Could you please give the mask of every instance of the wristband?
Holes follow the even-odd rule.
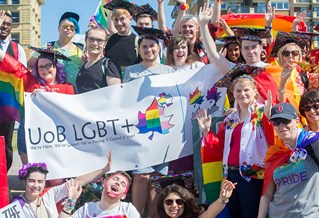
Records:
[[[221,196],[217,199],[219,199],[221,203],[226,204],[229,202],[229,199],[225,200],[222,199]]]
[[[189,9],[189,5],[186,3],[181,3],[178,7],[179,10],[184,11]]]
[[[72,215],[72,212],[68,212],[64,209],[62,209],[63,212],[69,215]]]
[[[270,26],[265,26],[265,29],[272,29],[272,27]]]
[[[287,91],[284,89],[282,90],[278,89],[278,92],[281,93],[285,93]]]

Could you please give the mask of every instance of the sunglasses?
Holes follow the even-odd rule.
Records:
[[[278,118],[276,119],[275,119],[271,121],[272,125],[277,127],[278,126],[282,123],[283,125],[287,125],[292,121],[287,119],[282,118]]]
[[[184,205],[184,200],[182,199],[167,199],[164,201],[165,205],[170,206],[171,206],[175,201],[177,205],[180,206]]]
[[[300,54],[298,50],[290,51],[286,50],[282,52],[282,55],[285,57],[289,57],[290,55],[291,53],[293,57],[299,56]]]
[[[71,31],[75,31],[76,29],[77,28],[73,25],[63,24],[64,25],[60,25],[64,28],[62,29],[66,29],[70,28]]]
[[[38,71],[43,71],[44,69],[48,70],[52,67],[53,67],[54,64],[53,63],[49,63],[45,65],[42,65],[38,66]]]
[[[310,105],[303,107],[303,110],[307,112],[308,112],[312,109],[317,110],[319,109],[319,103],[315,103],[317,104]]]

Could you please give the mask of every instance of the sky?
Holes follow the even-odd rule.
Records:
[[[95,12],[100,0],[45,0],[45,4],[41,8],[41,44],[46,43],[44,42],[54,41],[58,39],[58,23],[60,18],[63,13],[68,11],[78,13],[80,16],[79,25],[80,23],[80,31],[83,35],[87,29],[87,25],[89,21],[89,19]],[[173,8],[172,6],[167,6],[168,0],[165,0],[165,10],[167,22],[167,26],[171,28],[172,20],[170,17],[171,12]],[[143,4],[148,3],[157,11],[157,0],[135,0],[131,1],[139,5]],[[157,26],[156,22],[154,26]]]

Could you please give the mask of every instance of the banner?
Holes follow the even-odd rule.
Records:
[[[0,217],[5,218],[25,218],[25,216],[21,206],[19,202],[20,201],[15,201],[7,206],[0,209]]]
[[[48,179],[72,177],[101,168],[106,164],[106,154],[112,150],[112,171],[119,170],[130,170],[154,165],[169,161],[192,154],[192,133],[191,122],[199,108],[208,109],[208,113],[218,116],[222,116],[226,89],[218,89],[213,86],[222,76],[216,69],[214,64],[198,69],[176,73],[145,77],[129,82],[77,95],[67,95],[56,93],[39,92],[34,96],[29,93],[25,94],[26,122],[26,139],[29,162],[45,162],[49,169]]]

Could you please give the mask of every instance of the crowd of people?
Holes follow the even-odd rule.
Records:
[[[164,10],[164,0],[157,0],[158,8],[157,12],[147,4],[139,6],[124,0],[112,0],[103,7],[112,11],[109,16],[107,29],[97,22],[93,16],[85,33],[85,45],[71,41],[75,34],[80,32],[79,22],[80,16],[72,12],[67,12],[62,15],[58,25],[59,36],[58,40],[46,43],[39,48],[28,46],[35,51],[31,58],[27,61],[23,47],[8,38],[12,28],[12,16],[7,12],[0,9],[0,70],[23,77],[24,90],[35,95],[39,92],[55,92],[72,95],[86,92],[154,75],[175,73],[205,67],[218,70],[219,81],[214,86],[227,88],[227,93],[231,108],[227,110],[217,132],[213,132],[211,127],[214,118],[204,109],[199,109],[196,114],[199,128],[202,134],[201,146],[208,152],[222,162],[222,173],[224,178],[221,182],[219,197],[206,208],[199,204],[192,191],[177,184],[169,184],[157,193],[151,183],[152,176],[166,176],[170,171],[181,172],[194,170],[192,156],[130,172],[118,171],[110,173],[112,162],[112,153],[107,154],[107,163],[104,168],[75,178],[60,182],[55,186],[49,183],[46,188],[46,176],[51,168],[44,163],[29,163],[25,139],[24,120],[20,120],[18,132],[18,151],[23,165],[18,175],[25,185],[25,192],[15,200],[21,204],[26,217],[32,218],[59,217],[153,217],[157,218],[170,217],[217,217],[243,218],[290,217],[319,217],[319,195],[315,188],[319,180],[319,76],[317,72],[316,53],[312,51],[311,40],[317,34],[299,30],[297,25],[303,22],[304,12],[293,20],[291,32],[279,32],[273,37],[272,24],[275,17],[275,9],[268,4],[265,13],[265,28],[261,29],[234,27],[230,28],[225,20],[221,19],[221,2],[217,0],[212,4],[205,3],[200,9],[197,16],[187,14],[188,5],[182,1],[177,1],[179,12],[172,29],[167,28]],[[76,206],[82,192],[82,187],[103,176],[100,200]],[[14,120],[7,120],[0,123],[0,135],[5,136],[7,171],[12,165],[12,137]],[[130,188],[132,188],[131,195],[132,203],[123,202]],[[217,38],[219,29],[224,29],[228,36]],[[220,50],[216,42],[216,38],[225,43]],[[132,20],[136,22],[134,29],[138,36],[131,30]],[[157,20],[158,28],[153,27]]]

